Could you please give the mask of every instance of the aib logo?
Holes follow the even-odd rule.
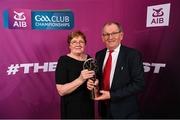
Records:
[[[24,14],[24,12],[19,12],[13,11],[15,15],[14,16],[14,20],[13,27],[20,27],[24,28],[27,27],[27,24],[25,20],[26,20],[26,18]]]
[[[6,10],[4,13],[4,19],[5,27],[6,27],[10,29],[31,29],[31,11],[26,9],[8,9],[10,10]]]
[[[149,6],[147,9],[147,16],[146,27],[150,27],[163,26],[168,26],[169,24],[169,19],[170,7],[170,3],[166,4],[159,5],[153,6]]]
[[[159,8],[161,9],[153,9],[154,12],[153,12],[152,16],[155,17],[162,17],[164,14],[163,10],[162,12],[163,8]]]

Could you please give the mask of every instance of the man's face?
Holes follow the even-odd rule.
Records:
[[[102,39],[108,49],[112,50],[116,48],[120,44],[122,39],[123,39],[123,32],[120,32],[116,24],[112,24],[104,26],[103,32]]]

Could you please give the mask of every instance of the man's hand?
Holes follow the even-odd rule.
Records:
[[[93,99],[95,100],[106,100],[110,99],[110,92],[108,91],[101,90],[100,93],[100,94],[102,94],[97,97]]]

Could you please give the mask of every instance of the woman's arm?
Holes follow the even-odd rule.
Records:
[[[89,78],[93,77],[94,73],[95,75],[94,71],[84,70],[82,70],[80,76],[76,79],[73,81],[69,83],[63,84],[56,84],[56,87],[58,91],[59,95],[63,96],[73,92],[75,90],[81,85]]]

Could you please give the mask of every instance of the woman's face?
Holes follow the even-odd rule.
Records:
[[[80,54],[84,53],[85,47],[85,43],[84,39],[80,36],[76,36],[78,37],[74,37],[71,41],[69,45],[70,51],[71,53],[76,54]]]

